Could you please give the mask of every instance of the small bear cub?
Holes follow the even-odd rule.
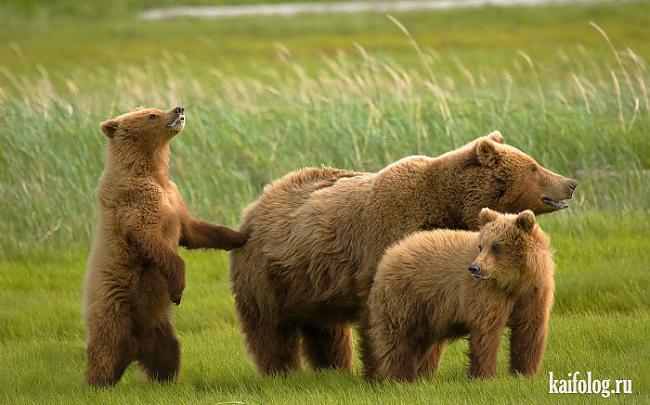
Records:
[[[546,344],[548,320],[554,295],[554,265],[549,237],[538,227],[533,211],[526,210],[516,215],[499,213],[484,207],[479,216],[480,232],[445,230],[425,231],[412,234],[389,248],[380,262],[370,296],[370,329],[373,366],[364,365],[366,377],[380,380],[389,379],[413,381],[425,370],[435,370],[445,346],[449,341],[469,335],[469,376],[473,378],[496,377],[498,347],[505,327],[511,328],[510,347],[510,372],[529,376],[538,372]]]
[[[115,385],[131,362],[136,361],[150,380],[165,381],[176,379],[180,366],[180,346],[171,321],[171,303],[179,305],[185,286],[185,264],[178,252],[180,245],[190,249],[208,248],[229,250],[244,245],[247,235],[222,225],[214,224],[197,218],[189,212],[176,185],[168,178],[170,142],[185,127],[185,108],[178,106],[172,109],[142,108],[103,122],[100,127],[107,139],[107,163],[98,185],[99,219],[85,278],[83,311],[86,329],[86,348],[88,363],[86,382],[95,388]]]

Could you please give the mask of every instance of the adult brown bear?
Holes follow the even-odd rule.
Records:
[[[485,207],[504,212],[518,212],[529,209],[538,215],[567,207],[563,200],[571,198],[577,183],[543,168],[530,157],[513,147],[503,144],[503,137],[496,131],[458,149],[435,158],[416,156],[400,160],[375,173],[362,173],[324,167],[302,169],[287,175],[266,187],[261,197],[245,210],[240,231],[249,235],[246,246],[231,253],[231,278],[236,307],[247,345],[260,373],[269,374],[293,371],[300,367],[300,343],[306,358],[313,368],[335,368],[352,370],[353,346],[350,323],[359,322],[363,362],[371,371],[367,336],[367,300],[378,263],[386,248],[410,233],[424,229],[443,228],[477,230],[479,213]],[[437,357],[432,353],[430,362],[435,363]]]

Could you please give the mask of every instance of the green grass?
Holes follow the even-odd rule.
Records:
[[[650,73],[650,4],[638,3],[485,9],[397,14],[408,35],[384,15],[247,18],[218,21],[175,20],[144,23],[134,17],[136,10],[172,2],[118,2],[109,11],[68,0],[53,2],[9,0],[0,7],[0,127],[0,301],[0,359],[0,398],[10,402],[244,402],[311,403],[332,402],[493,402],[588,401],[596,397],[548,396],[548,373],[593,372],[596,378],[632,378],[636,402],[648,402],[650,309],[650,274],[646,268],[650,243]],[[99,393],[83,387],[83,330],[80,315],[81,283],[95,216],[95,186],[103,165],[104,140],[97,123],[139,105],[171,106],[180,103],[188,107],[187,129],[173,141],[172,174],[191,209],[201,216],[235,226],[242,208],[257,197],[267,182],[301,166],[324,164],[361,170],[378,170],[387,163],[411,154],[437,155],[497,128],[512,143],[551,169],[581,182],[569,210],[540,218],[556,250],[556,297],[547,355],[539,376],[531,380],[510,378],[504,372],[494,381],[468,381],[464,376],[465,342],[456,343],[445,355],[437,377],[415,384],[367,384],[357,375],[304,372],[285,378],[259,378],[241,343],[227,281],[227,256],[218,252],[186,253],[189,286],[174,319],[184,348],[180,382],[167,385],[146,383],[133,367],[115,389]],[[590,24],[592,20],[604,29],[612,45]],[[622,395],[609,401],[631,401]]]
[[[548,217],[541,222],[552,236],[557,253],[556,302],[551,320],[548,348],[540,375],[532,380],[508,377],[505,368],[507,357],[506,344],[502,344],[499,378],[494,381],[470,382],[465,377],[466,341],[454,343],[444,355],[439,372],[435,377],[413,385],[392,383],[381,385],[368,384],[359,377],[334,372],[318,373],[307,371],[285,378],[258,378],[245,350],[235,319],[229,288],[225,254],[216,252],[184,253],[188,268],[188,285],[182,305],[175,311],[175,322],[183,347],[182,373],[178,384],[162,385],[147,383],[133,366],[115,389],[98,393],[83,386],[81,378],[84,366],[82,325],[79,316],[80,288],[85,262],[84,255],[72,255],[5,262],[0,265],[0,283],[3,287],[3,305],[0,309],[0,357],[9,365],[0,372],[0,386],[5,387],[2,394],[17,402],[44,400],[64,403],[156,401],[165,402],[215,402],[230,401],[277,403],[398,402],[451,402],[494,398],[501,403],[523,403],[553,400],[567,401],[572,398],[548,396],[548,371],[564,376],[569,372],[594,372],[594,378],[632,378],[636,401],[649,401],[650,369],[646,360],[650,354],[647,337],[650,332],[649,296],[650,275],[644,270],[650,238],[649,229],[633,234],[627,230],[638,229],[637,218],[623,218],[619,228],[606,216],[589,215],[584,219],[561,213],[568,217],[568,221]],[[582,229],[572,231],[566,223],[581,220]],[[630,402],[630,396],[613,397],[609,400]]]

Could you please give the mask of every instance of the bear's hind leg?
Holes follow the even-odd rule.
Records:
[[[414,324],[403,324],[393,321],[388,316],[378,316],[373,319],[371,327],[362,331],[362,337],[363,349],[368,350],[368,356],[364,358],[364,376],[369,379],[376,379],[380,380],[391,379],[413,382],[417,379],[430,347],[431,343],[422,329],[417,328]]]
[[[316,326],[309,324],[305,324],[301,326],[303,353],[310,365],[314,369],[339,369],[352,372],[353,368],[353,342],[351,330],[349,326],[345,324],[326,326]]]
[[[271,375],[284,374],[300,370],[299,332],[296,326],[290,323],[282,322],[272,325],[266,324],[260,323],[253,328],[246,331],[246,340],[248,347],[256,362],[260,374]]]
[[[437,369],[444,349],[447,344],[445,340],[434,342],[426,355],[420,368],[420,375],[433,375]]]
[[[119,315],[111,318],[107,317],[97,320],[98,326],[90,326],[88,332],[87,357],[88,365],[85,377],[87,384],[93,387],[99,388],[113,386],[119,381],[126,368],[133,360],[137,350],[132,328],[132,320],[127,315]]]
[[[397,341],[393,341],[390,346],[385,346],[375,352],[375,375],[372,377],[380,380],[389,379],[412,382],[418,378],[419,373],[427,348],[423,348],[421,342],[413,341],[407,338]]]
[[[137,358],[140,367],[149,379],[163,382],[170,381],[176,378],[178,374],[180,366],[180,345],[170,321],[168,321],[161,326],[145,332],[138,338],[139,348]]]
[[[256,364],[259,374],[270,375],[282,374],[300,370],[300,337],[297,325],[291,322],[279,320],[274,322],[270,320],[263,320],[259,312],[252,310],[240,300],[236,300],[236,305],[241,327],[244,334],[247,347]]]

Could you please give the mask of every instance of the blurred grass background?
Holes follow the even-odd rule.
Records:
[[[0,356],[14,366],[0,373],[1,392],[10,402],[41,401],[67,402],[184,401],[240,400],[248,402],[377,402],[485,400],[499,395],[503,402],[571,399],[547,396],[547,372],[595,371],[603,378],[633,378],[637,402],[648,401],[648,346],[650,273],[645,270],[650,244],[650,139],[650,73],[650,4],[645,2],[581,5],[466,9],[396,14],[322,15],[214,20],[139,21],[136,13],[144,8],[183,5],[182,1],[91,2],[7,0],[0,5],[0,207],[0,335]],[[439,377],[412,386],[393,384],[377,387],[338,373],[304,373],[284,379],[258,379],[241,345],[228,288],[226,255],[217,252],[187,253],[188,291],[176,318],[185,353],[181,383],[165,387],[147,384],[132,369],[123,384],[106,394],[82,389],[83,335],[79,313],[80,285],[95,217],[95,185],[103,167],[104,140],[98,122],[141,105],[168,107],[183,103],[188,109],[186,129],[172,143],[172,175],[191,209],[202,217],[236,226],[242,207],[255,200],[266,182],[300,167],[319,164],[373,171],[410,154],[438,155],[494,129],[502,130],[507,142],[527,152],[545,166],[581,182],[568,210],[540,218],[557,251],[557,292],[547,359],[539,377],[530,381],[501,377],[495,382],[466,382],[463,373],[463,344],[455,345],[444,359]],[[190,4],[218,4],[201,0]]]

